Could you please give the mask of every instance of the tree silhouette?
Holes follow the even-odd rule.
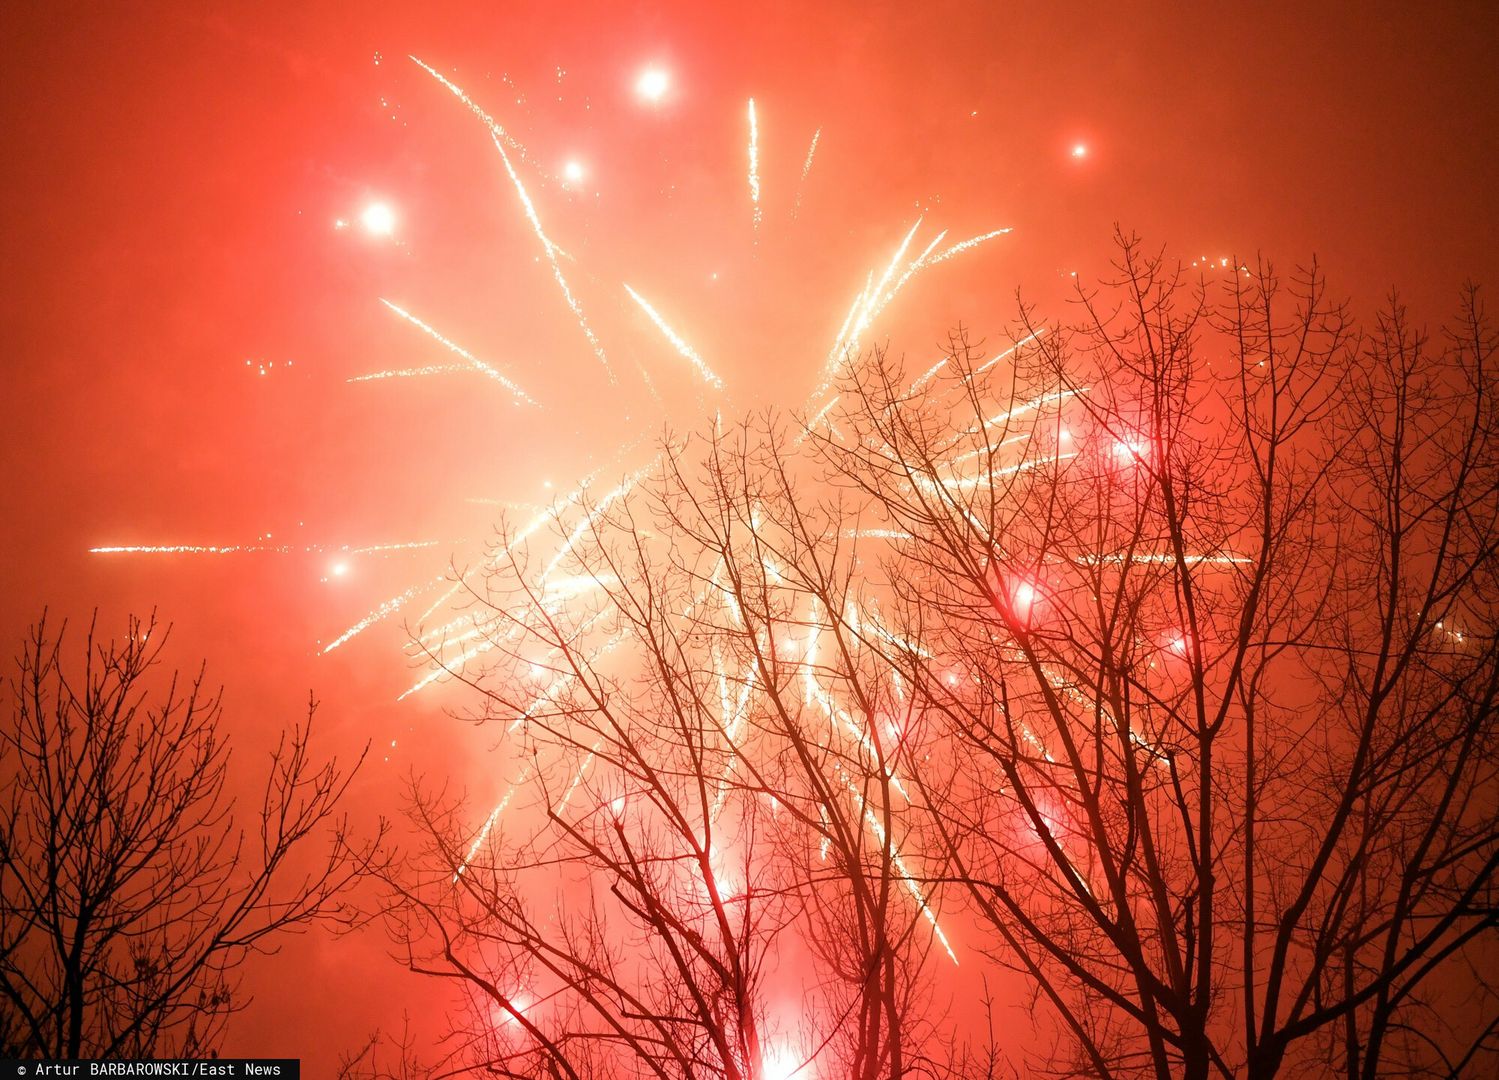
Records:
[[[228,745],[220,729],[220,697],[206,689],[201,672],[191,680],[152,680],[168,635],[153,619],[131,619],[124,639],[104,642],[90,627],[80,671],[64,661],[64,630],[52,634],[44,618],[34,626],[16,664],[10,721],[0,729],[0,1053],[53,1057],[191,1055],[212,1052],[235,1007],[239,969],[251,954],[272,948],[278,935],[351,914],[337,897],[369,861],[374,843],[356,848],[335,809],[353,774],[309,757],[314,704],[305,722],[280,736],[254,825],[242,826],[231,794]]]
[[[960,333],[938,366],[914,372],[882,352],[841,364],[841,395],[799,426],[766,419],[667,446],[645,480],[559,511],[553,552],[506,537],[463,620],[419,637],[435,661],[468,683],[514,750],[507,801],[477,820],[460,802],[417,790],[413,806],[431,850],[392,878],[398,935],[414,968],[461,980],[476,1002],[463,1059],[510,1075],[891,1076],[993,1073],[995,1046],[954,1051],[940,981],[949,912],[964,928],[965,949],[1022,976],[1036,992],[1037,1035],[1014,1049],[1034,1071],[1101,1076],[1460,1073],[1494,1062],[1499,801],[1494,774],[1499,691],[1499,446],[1490,327],[1471,288],[1454,327],[1436,344],[1414,331],[1397,301],[1362,335],[1313,269],[1285,286],[1267,265],[1194,281],[1121,236],[1117,278],[1079,294],[1076,326],[1043,325],[1024,309],[1014,346],[988,360]],[[801,1005],[794,1033],[770,1006],[790,986]]]

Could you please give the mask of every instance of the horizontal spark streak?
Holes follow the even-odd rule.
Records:
[[[1179,557],[1172,553],[1140,553],[1135,555],[1117,554],[1100,556],[1090,555],[1076,557],[1074,561],[1081,565],[1121,565],[1125,563],[1160,564],[1174,564],[1179,561],[1189,565],[1211,564],[1224,565],[1252,564],[1253,559],[1247,556],[1233,555],[1186,554]]]
[[[187,554],[210,555],[251,554],[265,553],[280,554],[302,553],[311,554],[335,553],[364,554],[430,548],[449,541],[428,540],[363,546],[341,545],[272,545],[252,544],[230,545],[201,545],[189,544],[167,545],[121,545],[99,546],[88,549],[89,554]]]

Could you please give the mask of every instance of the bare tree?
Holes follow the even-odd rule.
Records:
[[[488,817],[464,817],[461,805],[418,789],[413,812],[431,844],[427,857],[394,876],[398,933],[413,969],[460,980],[472,998],[464,1060],[510,1075],[787,1078],[815,1061],[857,1077],[920,1075],[931,1067],[911,1009],[939,934],[924,891],[900,853],[909,807],[894,767],[895,739],[864,724],[866,710],[891,712],[890,687],[840,618],[855,572],[837,508],[802,505],[772,440],[710,443],[705,484],[677,446],[662,453],[639,505],[619,492],[583,506],[561,528],[562,549],[538,572],[516,544],[501,544],[465,622],[460,656],[498,655],[467,675],[435,644],[433,654],[482,693],[481,721],[502,726],[517,748],[511,789]]]
[[[272,950],[278,935],[350,915],[338,895],[367,864],[374,844],[355,848],[335,808],[353,774],[309,757],[313,703],[305,723],[281,734],[254,823],[247,831],[236,816],[219,695],[206,689],[202,672],[189,681],[153,679],[168,633],[153,620],[131,619],[124,640],[104,641],[90,628],[79,668],[65,662],[63,629],[53,634],[43,618],[33,629],[17,662],[10,720],[0,732],[0,1053],[65,1057],[211,1053],[236,1007],[239,971],[250,954]]]
[[[1079,295],[1082,322],[1069,333],[1026,323],[1030,343],[1003,408],[988,407],[971,351],[960,341],[949,364],[957,385],[911,390],[887,364],[864,368],[840,436],[818,435],[831,461],[904,538],[895,560],[923,571],[893,578],[903,598],[900,622],[963,673],[954,685],[913,651],[889,654],[927,712],[975,767],[955,786],[912,770],[963,889],[996,937],[996,958],[1025,972],[1045,995],[1078,1055],[1044,1065],[1091,1075],[1274,1075],[1281,1071],[1450,1074],[1494,1058],[1495,988],[1495,889],[1499,844],[1494,745],[1499,670],[1493,586],[1499,548],[1499,445],[1490,329],[1470,289],[1455,330],[1437,347],[1414,332],[1397,302],[1360,338],[1314,269],[1285,288],[1268,267],[1230,271],[1220,300],[1124,238],[1117,281]]]
[[[480,721],[504,726],[511,791],[491,814],[417,791],[413,805],[432,856],[393,878],[399,938],[415,968],[459,979],[475,999],[472,1055],[510,1075],[784,1076],[994,1074],[997,1041],[1025,1052],[1033,1069],[1083,1075],[1453,1074],[1489,1067],[1498,1025],[1495,867],[1499,863],[1499,416],[1494,405],[1493,334],[1471,289],[1455,329],[1436,345],[1414,332],[1397,303],[1360,335],[1314,269],[1284,286],[1268,266],[1192,281],[1122,237],[1118,279],[1079,293],[1077,326],[1042,325],[1026,310],[1013,346],[988,360],[960,333],[939,365],[916,372],[877,352],[845,363],[840,397],[790,428],[773,418],[670,445],[645,473],[597,499],[559,508],[552,551],[535,540],[500,544],[471,584],[470,609],[419,638],[438,666],[476,689]],[[964,951],[1021,974],[1036,993],[1037,1032],[1022,1041],[991,1039],[970,1056],[944,1052],[959,1021],[988,1025],[943,999],[940,966],[958,960],[944,927],[963,927]],[[803,1029],[789,1036],[775,1022],[767,987],[796,986]]]

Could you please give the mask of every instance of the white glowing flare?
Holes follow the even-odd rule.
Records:
[[[580,182],[586,177],[586,171],[583,165],[577,160],[570,160],[565,163],[563,170],[563,176],[570,183],[575,184]]]
[[[475,370],[496,381],[522,403],[532,405],[537,404],[525,391],[497,369],[473,355],[446,337],[419,318],[388,300],[381,298],[381,303],[397,315],[424,332],[446,348],[462,358]]]
[[[761,1080],[793,1080],[803,1074],[805,1065],[798,1053],[786,1046],[779,1046],[767,1050],[762,1054]]]
[[[658,329],[679,354],[692,363],[702,377],[716,389],[722,389],[724,383],[707,365],[703,359],[671,328],[649,302],[626,283],[624,289],[647,315]]]
[[[640,98],[652,104],[658,103],[663,99],[670,87],[670,76],[666,71],[658,67],[652,66],[642,70],[635,83],[635,91]]]
[[[396,224],[396,216],[394,211],[387,203],[378,202],[367,206],[361,214],[361,223],[366,230],[373,235],[382,236],[391,236],[394,232]]]

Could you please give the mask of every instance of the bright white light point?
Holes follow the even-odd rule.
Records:
[[[334,564],[331,569],[331,573],[335,576],[343,576],[347,574],[349,568],[347,564],[343,562],[339,562]]]
[[[1171,649],[1175,652],[1183,655],[1186,651],[1186,638],[1179,634],[1172,638],[1169,644]]]
[[[784,1046],[766,1050],[762,1058],[762,1075],[765,1080],[792,1080],[802,1074],[802,1063],[794,1052]]]
[[[625,798],[620,796],[611,801],[610,806],[611,813],[615,818],[619,818],[623,814],[625,807]]]
[[[564,178],[571,183],[576,183],[581,181],[586,174],[586,171],[581,163],[575,160],[570,160],[565,163],[563,171]]]
[[[1072,437],[1070,430],[1063,428],[1059,431],[1058,438],[1059,442],[1069,442]]]
[[[653,103],[658,102],[663,98],[669,87],[670,80],[668,73],[658,67],[648,67],[638,77],[635,87],[637,94],[643,99]]]
[[[361,216],[361,222],[366,230],[374,235],[388,236],[393,233],[396,222],[394,211],[387,203],[374,203],[365,208]]]
[[[1086,157],[1088,150],[1084,144],[1079,143],[1074,146],[1071,153],[1074,158],[1081,158]]]
[[[1021,583],[1014,589],[1014,597],[1016,605],[1020,607],[1028,607],[1034,600],[1036,596],[1036,592],[1033,586],[1028,583]]]

